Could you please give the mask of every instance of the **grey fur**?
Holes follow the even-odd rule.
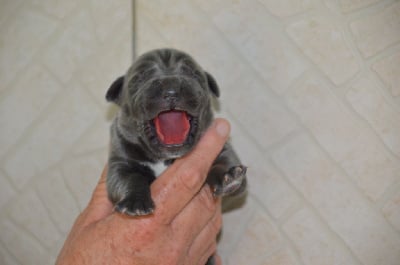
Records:
[[[193,148],[213,120],[213,114],[211,108],[211,97],[219,97],[219,89],[213,77],[202,69],[188,54],[172,49],[161,49],[149,52],[141,56],[130,68],[124,76],[117,79],[111,86],[107,92],[106,99],[115,103],[120,106],[120,110],[114,119],[111,128],[111,143],[108,168],[107,185],[109,197],[115,206],[115,210],[133,216],[151,214],[155,207],[150,195],[150,184],[157,177],[153,166],[162,163],[169,165],[176,158],[183,156]],[[211,186],[215,196],[234,195],[242,193],[246,187],[246,167],[242,166],[237,156],[230,145],[226,144],[211,168],[207,181]],[[160,112],[167,111],[171,109],[185,111],[191,116],[191,127],[189,135],[184,143],[177,145],[164,145],[157,137],[152,121]]]

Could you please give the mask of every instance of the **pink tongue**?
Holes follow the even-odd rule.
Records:
[[[171,144],[182,144],[186,139],[190,129],[190,125],[188,117],[186,113],[182,111],[170,111],[164,112],[159,114],[154,120],[156,130],[159,140],[164,144],[170,145]]]

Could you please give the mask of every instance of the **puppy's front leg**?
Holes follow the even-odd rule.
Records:
[[[247,182],[246,177],[246,173],[247,167],[243,166],[240,161],[238,157],[228,142],[224,147],[220,154],[214,162],[208,175],[207,182],[210,186],[213,192],[214,196],[225,196],[227,195],[234,196],[242,194],[246,190]]]
[[[134,161],[128,161],[122,158],[116,157],[110,157],[107,180],[107,185],[109,197],[111,201],[115,206],[116,211],[133,216],[138,216],[151,214],[154,210],[154,203],[151,197],[150,186],[151,182],[155,179],[153,171],[148,167]]]

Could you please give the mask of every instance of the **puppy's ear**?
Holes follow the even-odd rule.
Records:
[[[216,81],[212,75],[207,72],[205,72],[206,75],[209,88],[217,98],[218,97],[220,96],[220,94],[219,88]]]
[[[106,94],[106,100],[109,102],[113,102],[117,104],[119,104],[120,96],[122,89],[124,80],[124,76],[121,76],[112,83],[108,90]]]

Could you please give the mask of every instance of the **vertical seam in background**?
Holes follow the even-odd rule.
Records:
[[[131,10],[132,14],[131,15],[131,21],[132,43],[132,60],[133,62],[136,58],[136,21],[136,1],[134,0],[132,0],[131,5],[132,5]]]

